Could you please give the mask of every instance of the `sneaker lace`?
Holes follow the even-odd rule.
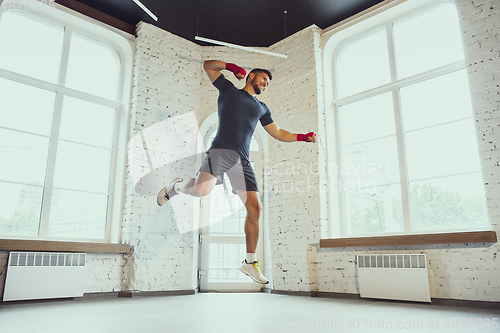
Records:
[[[252,264],[257,271],[259,274],[261,270],[260,261],[260,260],[257,261],[252,263]]]

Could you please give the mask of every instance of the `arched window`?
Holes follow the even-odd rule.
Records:
[[[385,22],[351,36],[339,43],[333,55],[333,122],[329,124],[335,136],[336,149],[330,168],[340,194],[338,198],[339,205],[331,208],[341,211],[332,228],[332,235],[344,237],[380,234],[404,234],[442,231],[481,230],[489,228],[489,223],[470,96],[470,92],[456,7],[452,2],[441,2]]]
[[[0,9],[0,96],[0,154],[3,162],[0,166],[0,236],[14,238],[112,241],[116,236],[111,236],[114,180],[124,176],[115,172],[115,167],[124,163],[117,160],[126,122],[124,99],[128,97],[123,83],[127,68],[131,69],[131,49],[122,50],[119,45],[130,46],[119,35],[101,27],[85,28],[92,24],[51,7],[36,11],[16,8]]]

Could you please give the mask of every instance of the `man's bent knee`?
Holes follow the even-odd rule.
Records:
[[[193,188],[191,191],[191,195],[198,197],[202,197],[208,195],[213,189],[217,181],[217,178],[210,174],[209,173],[201,172],[198,176],[195,183]]]
[[[198,197],[203,197],[207,195],[212,191],[213,187],[210,183],[209,185],[206,181],[206,183],[198,184],[194,187],[193,192],[194,195]]]

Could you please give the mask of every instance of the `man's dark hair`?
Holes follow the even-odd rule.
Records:
[[[246,81],[247,83],[249,79],[249,74],[252,73],[255,75],[259,73],[265,73],[269,76],[269,80],[272,80],[272,75],[270,71],[265,69],[258,68],[254,68],[247,76]]]

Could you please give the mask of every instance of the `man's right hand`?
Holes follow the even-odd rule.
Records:
[[[235,76],[238,80],[242,80],[246,75],[246,70],[238,66],[233,63],[226,63],[226,69],[232,71]]]
[[[315,143],[316,141],[316,134],[313,132],[309,132],[311,133],[303,134],[297,134],[297,141],[311,142]]]

